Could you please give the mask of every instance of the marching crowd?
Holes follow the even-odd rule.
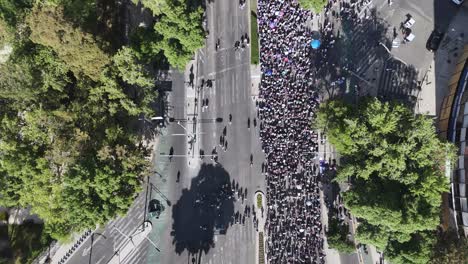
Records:
[[[267,187],[267,210],[266,214],[267,252],[268,263],[275,264],[325,263],[318,177],[318,169],[314,159],[318,151],[318,134],[311,129],[311,122],[315,117],[320,98],[317,87],[323,76],[331,76],[330,85],[342,85],[345,79],[341,70],[347,71],[349,62],[339,67],[332,57],[335,40],[340,36],[335,27],[344,20],[351,21],[353,25],[359,25],[363,19],[368,19],[367,6],[370,0],[329,0],[324,9],[322,22],[319,26],[321,46],[318,50],[312,50],[311,41],[314,33],[305,25],[313,15],[310,11],[300,8],[296,0],[258,0],[258,21],[260,40],[260,57],[262,76],[260,91],[259,113],[260,117],[260,134],[262,141],[262,148],[266,155],[266,165],[262,166],[262,171],[266,171]]]
[[[268,236],[266,250],[269,263],[292,263],[324,263],[323,243],[317,170],[313,157],[318,150],[318,136],[311,128],[311,121],[314,117],[319,102],[318,91],[313,89],[313,72],[311,68],[310,48],[309,44],[310,34],[303,25],[312,14],[308,11],[301,9],[295,1],[281,0],[258,0],[258,16],[261,52],[261,63],[262,77],[260,92],[259,114],[261,118],[260,129],[263,150],[266,154],[267,190],[267,220],[265,229]]]

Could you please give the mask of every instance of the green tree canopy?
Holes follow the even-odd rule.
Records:
[[[154,86],[155,80],[149,76],[149,74],[143,66],[143,65],[139,63],[136,55],[133,49],[127,47],[123,47],[113,56],[112,60],[118,73],[118,75],[122,80],[128,84],[132,85],[136,85],[140,87],[150,87]]]
[[[122,47],[112,58],[100,50],[93,36],[72,25],[64,19],[60,0],[54,5],[33,8],[27,19],[31,32],[30,38],[20,38],[8,61],[0,65],[0,184],[0,205],[7,206],[29,207],[43,219],[47,230],[56,239],[66,239],[70,233],[92,228],[126,212],[140,188],[142,177],[148,174],[150,164],[148,160],[149,150],[141,144],[141,136],[133,125],[140,114],[154,114],[151,105],[157,95],[153,80],[130,48]]]
[[[361,242],[375,245],[379,249],[394,253],[393,258],[408,261],[403,255],[412,253],[408,251],[396,250],[406,243],[426,243],[425,232],[434,230],[439,223],[439,210],[442,193],[448,191],[448,180],[445,176],[446,161],[455,162],[455,149],[453,145],[438,140],[431,118],[415,115],[403,105],[392,103],[383,103],[374,98],[365,98],[356,105],[352,105],[339,101],[331,101],[321,106],[316,125],[326,131],[329,140],[342,156],[343,163],[338,172],[337,181],[345,181],[351,179],[352,187],[343,195],[345,206],[362,222],[357,231],[357,239]],[[428,254],[425,252],[410,263],[423,263],[417,259],[427,259]]]
[[[205,34],[202,28],[202,24],[203,10],[200,5],[191,5],[195,1],[177,0],[164,0],[152,1],[141,1],[144,6],[151,10],[154,15],[159,17],[154,26],[154,34],[150,34],[151,37],[143,36],[140,50],[146,52],[145,56],[155,56],[162,52],[167,59],[170,65],[179,69],[183,69],[193,56],[196,50],[204,46],[205,40]]]
[[[329,247],[335,249],[341,253],[351,254],[356,252],[355,246],[353,242],[348,239],[349,227],[346,223],[340,224],[339,221],[334,217],[329,218],[328,230],[326,234],[327,236],[327,240]]]
[[[109,56],[102,51],[98,46],[93,36],[80,30],[80,29],[74,26],[63,17],[63,8],[59,6],[55,7],[51,6],[44,6],[36,5],[26,19],[31,31],[30,39],[35,43],[49,47],[68,65],[78,79],[82,74],[95,81],[98,80],[104,68],[110,61]]]
[[[4,45],[9,43],[12,41],[14,33],[10,26],[8,25],[4,19],[0,18],[0,48],[1,50],[4,46]]]
[[[162,14],[167,7],[167,0],[132,0],[132,2],[136,5],[140,3],[146,8],[147,8],[151,11],[154,16],[158,16]]]
[[[443,231],[439,232],[437,237],[437,241],[432,252],[430,264],[439,264],[441,263],[448,264],[468,263],[468,239],[462,233],[458,238],[457,234],[457,230],[450,229],[444,232]]]
[[[302,8],[312,10],[317,13],[320,13],[328,2],[328,0],[299,0],[299,2]]]

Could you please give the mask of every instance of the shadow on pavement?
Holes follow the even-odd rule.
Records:
[[[197,176],[191,180],[190,189],[184,189],[180,199],[173,207],[172,213],[173,217],[172,235],[176,253],[180,255],[185,250],[192,254],[199,254],[203,251],[206,253],[215,246],[214,239],[215,232],[220,231],[221,233],[225,232],[234,219],[234,206],[233,189],[228,172],[220,165],[203,164]]]
[[[374,8],[367,10],[345,12],[338,9],[332,10],[331,15],[325,19],[324,24],[320,30],[323,45],[317,50],[312,50],[310,55],[315,64],[313,68],[316,77],[315,84],[325,93],[327,98],[342,97],[347,100],[354,100],[358,97],[367,95],[376,96],[385,101],[397,100],[412,107],[416,102],[416,96],[419,92],[417,80],[418,73],[413,66],[404,64],[390,54],[393,37],[398,29],[391,27]]]

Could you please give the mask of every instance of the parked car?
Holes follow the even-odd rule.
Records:
[[[154,199],[150,201],[148,206],[149,216],[150,218],[154,218],[158,219],[161,213],[164,209],[164,207],[159,200],[155,199]]]
[[[437,30],[433,30],[430,36],[427,41],[426,46],[426,47],[429,51],[434,52],[437,50],[444,35],[443,33]]]

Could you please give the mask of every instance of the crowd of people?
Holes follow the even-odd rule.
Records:
[[[262,147],[266,155],[267,205],[265,231],[267,235],[267,243],[266,247],[268,264],[324,263],[323,241],[317,168],[313,158],[318,151],[318,134],[311,129],[311,121],[314,119],[319,102],[319,93],[314,88],[314,73],[311,66],[310,47],[310,31],[302,25],[313,15],[308,11],[301,9],[295,1],[281,0],[258,0],[258,16],[261,52],[261,62],[262,78],[259,95],[260,135],[262,139]]]
[[[265,171],[267,183],[267,198],[266,225],[267,243],[266,247],[268,263],[274,264],[325,263],[318,175],[317,159],[319,141],[318,134],[312,130],[311,124],[315,117],[320,100],[319,85],[326,81],[330,87],[344,85],[346,78],[345,73],[353,62],[353,59],[342,61],[334,55],[335,41],[340,37],[337,28],[345,21],[350,22],[352,26],[357,26],[370,17],[367,8],[370,0],[329,0],[319,18],[318,35],[307,26],[313,17],[312,12],[301,8],[296,0],[258,0],[258,9],[257,13],[260,39],[260,61],[262,76],[259,93],[260,136],[262,140],[262,148],[266,155],[266,164],[261,167]],[[318,37],[321,41],[321,46],[317,49],[311,48],[311,40]]]

